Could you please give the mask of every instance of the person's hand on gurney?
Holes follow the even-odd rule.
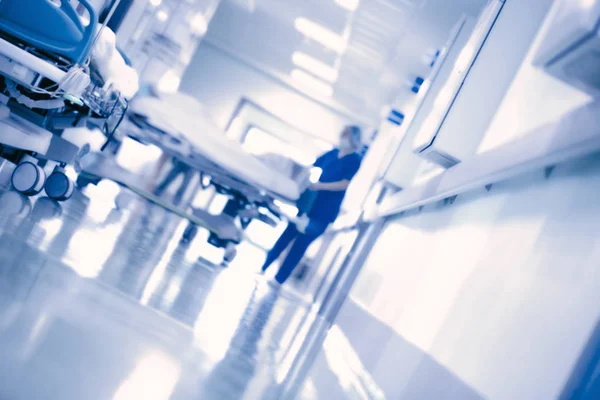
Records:
[[[299,232],[303,234],[305,233],[310,221],[309,220],[308,216],[304,214],[304,215],[294,218],[291,222],[295,224],[296,228]]]

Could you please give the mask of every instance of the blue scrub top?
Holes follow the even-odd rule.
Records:
[[[359,170],[362,159],[358,153],[352,153],[340,158],[338,149],[334,149],[318,158],[314,165],[322,170],[322,173],[319,182],[326,183],[336,182],[344,180],[351,180]],[[324,223],[330,223],[336,220],[339,213],[346,191],[318,191],[316,197],[308,214],[308,218]]]

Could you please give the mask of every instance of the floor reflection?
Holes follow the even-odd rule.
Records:
[[[275,290],[242,266],[226,269],[191,255],[197,243],[183,245],[178,241],[187,223],[155,206],[139,201],[124,201],[107,199],[77,192],[71,200],[60,204],[45,197],[28,198],[13,192],[1,192],[0,202],[0,399],[25,400],[45,398],[67,400],[145,399],[285,399],[286,364],[294,364],[309,327],[318,322],[316,315],[301,298]]]
[[[275,293],[271,292],[258,302],[258,307],[256,311],[256,292],[254,292],[246,310],[243,315],[228,350],[223,358],[214,368],[202,386],[203,398],[210,399],[242,399],[251,380],[255,375],[258,362],[257,358],[258,344],[262,337],[264,329],[271,316],[277,297]]]

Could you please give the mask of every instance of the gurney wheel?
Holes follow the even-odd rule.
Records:
[[[54,200],[59,201],[63,201],[67,200],[72,196],[74,189],[74,184],[67,176],[64,172],[59,170],[56,170],[47,178],[45,186],[45,191],[48,197]]]
[[[233,243],[229,243],[225,248],[225,252],[223,258],[223,265],[226,266],[234,260],[237,254],[237,250],[234,244]]]
[[[39,194],[44,187],[46,180],[46,176],[44,170],[39,166],[29,161],[25,161],[18,165],[13,172],[11,178],[11,182],[13,187],[16,191],[28,196],[33,196]]]

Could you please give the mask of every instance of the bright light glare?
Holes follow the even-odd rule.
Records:
[[[287,325],[290,327],[300,326],[300,330],[288,329],[285,335],[282,339],[280,349],[286,349],[282,359],[276,371],[276,380],[278,384],[282,384],[287,376],[288,376],[296,356],[299,353],[305,338],[308,334],[310,324],[302,323],[303,313],[296,313],[293,320]],[[316,396],[308,397],[309,398],[317,398]]]
[[[413,184],[415,185],[419,185],[423,184],[446,170],[444,168],[432,162],[424,161],[417,175],[414,179]]]
[[[341,385],[348,389],[353,388],[361,398],[369,398],[382,399],[386,396],[366,369],[350,342],[338,326],[334,325],[328,333],[323,345],[325,356],[331,370],[337,377]]]
[[[354,12],[358,7],[360,3],[360,0],[335,0],[338,5],[343,8],[349,11]]]
[[[148,166],[154,164],[160,157],[162,153],[161,149],[153,145],[147,146],[129,138],[125,138],[122,143],[121,148],[116,157],[117,164],[135,174],[142,174],[148,170]]]
[[[169,70],[163,75],[158,84],[158,90],[163,93],[175,93],[179,88],[181,81],[181,77],[173,71]]]
[[[289,158],[293,160],[299,164],[305,166],[309,166],[315,163],[316,158],[292,146],[289,146],[285,154]]]
[[[90,185],[87,189],[88,195],[93,199],[88,206],[87,213],[90,221],[99,224],[104,222],[113,208],[116,196],[120,193],[120,187],[115,182],[104,180],[97,185]]]
[[[205,16],[204,17],[203,13],[198,13],[192,18],[190,22],[190,26],[192,30],[192,34],[193,33],[199,36],[202,36],[207,32],[208,28],[208,23]]]
[[[438,95],[434,101],[434,106],[437,108],[446,110],[451,101],[454,99],[454,94],[450,87],[444,87],[438,94]]]
[[[122,229],[119,225],[115,225],[101,230],[92,229],[80,230],[75,233],[70,242],[67,250],[66,263],[79,275],[85,278],[93,278],[97,276],[102,269],[106,261],[111,254],[114,247],[119,236],[119,230]]]
[[[305,18],[300,17],[295,20],[295,28],[301,33],[307,37],[340,54],[345,52],[347,45],[346,39],[342,36],[316,23]]]
[[[238,255],[230,264],[230,268],[245,268],[254,271],[258,271],[262,264],[264,263],[266,256],[265,250],[247,241],[244,241],[237,246]],[[271,245],[276,241],[272,240]],[[266,224],[261,224],[269,228]]]
[[[316,257],[320,250],[322,246],[322,238],[318,238],[310,245],[306,251],[304,256],[308,259],[312,260]]]
[[[314,183],[318,182],[322,174],[322,169],[317,167],[315,167],[311,169],[310,174],[310,180],[313,184]]]
[[[162,2],[162,0],[149,0],[150,5],[151,5],[155,7],[159,6]]]
[[[335,375],[343,389],[347,391],[353,388],[357,380],[344,354],[344,351],[349,351],[349,348],[343,348],[343,343],[339,344],[335,342],[335,339],[341,339],[341,335],[337,326],[333,326],[326,337],[323,347],[325,356],[331,370]],[[362,398],[367,398],[366,393],[363,393],[364,397]]]
[[[472,44],[467,44],[461,52],[458,57],[455,63],[455,70],[464,73],[468,67],[472,64],[475,56],[475,49]]]
[[[274,200],[274,204],[279,208],[281,212],[286,218],[290,219],[295,217],[298,213],[298,209],[290,204],[284,203],[278,200]]]
[[[216,194],[212,200],[207,210],[210,214],[215,215],[220,215],[223,211],[225,207],[229,200],[230,199],[226,196],[221,194]]]
[[[315,157],[292,145],[258,128],[254,127],[248,131],[243,143],[244,150],[260,158],[263,163],[276,168],[285,175],[291,176],[292,172],[292,166],[286,160],[282,160],[278,155],[290,159],[303,166],[311,166],[315,161]]]
[[[317,392],[316,387],[312,379],[309,378],[304,384],[302,387],[301,398],[304,398],[308,399],[312,398],[313,399],[317,398]]]
[[[246,236],[263,249],[268,249],[272,247],[278,238],[283,232],[284,224],[281,224],[275,229],[261,221],[253,220],[247,227],[245,231]],[[262,253],[260,262],[264,262],[264,255]],[[241,258],[238,253],[236,260]]]
[[[303,85],[309,88],[326,96],[333,96],[333,88],[326,83],[301,70],[296,69],[291,72],[291,77]]]
[[[595,0],[579,0],[579,4],[580,3],[582,8],[586,9],[590,9],[595,4]]]
[[[239,270],[231,269],[220,274],[215,281],[213,288],[206,298],[205,304],[194,325],[194,331],[195,341],[198,347],[203,349],[214,363],[218,362],[225,356],[252,295],[255,285],[252,280],[237,276],[234,280],[226,275],[233,273],[239,274]]]
[[[160,353],[155,353],[147,356],[138,363],[128,378],[120,385],[112,400],[123,400],[140,399],[151,400],[168,399],[171,395],[180,376],[181,371],[178,365],[172,358]]]
[[[49,220],[45,220],[41,221],[39,225],[46,233],[43,240],[42,244],[40,244],[40,248],[47,249],[50,243],[56,236],[59,232],[63,224],[63,219],[51,219]]]
[[[162,283],[173,254],[179,244],[177,240],[171,240],[163,254],[161,259],[153,271],[143,291],[143,294],[140,303],[146,306],[154,294],[155,294]],[[179,226],[173,235],[173,237],[180,237],[182,236],[185,224],[180,224]]]
[[[168,13],[163,10],[157,12],[156,17],[160,22],[165,22],[168,18]]]
[[[292,56],[293,63],[297,66],[304,69],[318,77],[332,83],[338,80],[338,71],[334,68],[302,52],[294,52]]]

